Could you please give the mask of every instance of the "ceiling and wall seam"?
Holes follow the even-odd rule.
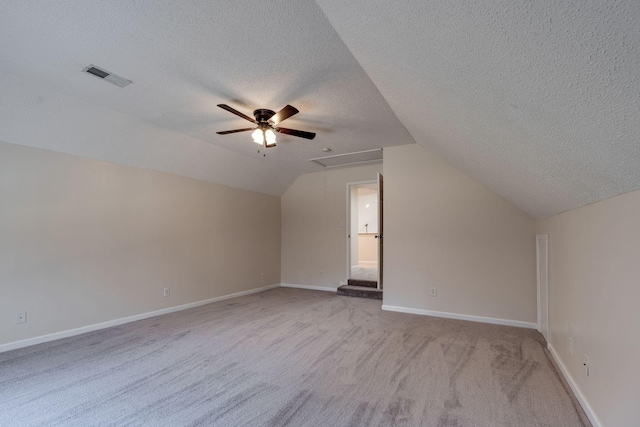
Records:
[[[536,218],[542,218],[640,188],[640,145],[636,143],[640,136],[640,92],[640,76],[636,71],[640,62],[640,3],[629,0],[614,2],[546,2],[501,4],[480,2],[424,2],[409,0],[397,2],[356,0],[347,4],[334,0],[317,0],[330,22],[416,141]]]
[[[200,180],[220,182],[215,168],[228,170],[222,181],[268,194],[281,195],[298,175],[319,170],[307,160],[318,156],[322,147],[331,147],[336,154],[417,142],[538,219],[640,188],[640,92],[640,26],[640,3],[630,0],[611,2],[542,1],[517,3],[389,1],[284,0],[264,9],[251,0],[218,4],[197,0],[186,5],[164,0],[151,3],[127,3],[91,0],[70,6],[27,0],[2,4],[0,11],[0,67],[6,83],[12,74],[43,88],[129,116],[193,139],[196,144],[183,144],[178,137],[159,147],[151,136],[164,131],[145,129],[146,134],[113,134],[128,139],[139,137],[135,149],[122,144],[112,147],[108,161],[151,168],[189,176],[196,170]],[[289,103],[301,111],[286,126],[318,133],[316,139],[307,143],[280,134],[277,147],[262,154],[244,134],[217,136],[215,132],[244,124],[214,106],[224,102],[249,115],[256,108],[278,109]],[[64,141],[24,141],[24,132],[9,123],[14,133],[3,132],[0,137],[8,142],[35,144],[58,151],[90,153],[104,151],[104,138],[95,140],[69,130]],[[39,110],[52,131],[40,130],[43,135],[60,133],[52,114],[70,122],[64,111],[40,111],[40,95],[28,88],[25,95],[3,85],[3,104],[7,110]],[[136,82],[119,90],[79,71],[90,62]],[[212,158],[215,150],[202,147],[200,142],[230,150],[223,160]]]
[[[74,6],[46,4],[33,0],[3,5],[0,10],[1,70],[64,94],[135,118],[151,125],[230,151],[229,157],[245,156],[245,164],[229,170],[224,183],[237,182],[236,186],[269,194],[282,195],[299,174],[322,170],[307,159],[321,155],[321,148],[328,147],[338,154],[414,142],[313,0],[278,2],[268,8],[251,6],[251,2],[232,2],[220,4],[197,0],[186,5],[166,0],[141,4],[90,0]],[[209,162],[211,170],[219,161],[209,159],[214,149],[175,142],[164,149],[176,153],[180,143],[180,163],[166,156],[149,140],[140,143],[148,157],[140,164],[136,152],[121,144],[104,160],[162,170],[171,165],[171,173],[189,176],[197,169],[198,179],[219,183],[215,172],[208,174],[205,165]],[[220,103],[225,103],[248,115],[256,108],[279,109],[290,103],[301,112],[283,123],[284,127],[317,132],[316,140],[308,141],[278,133],[278,147],[258,151],[249,134],[215,135],[217,131],[247,126],[243,121],[216,107]],[[68,131],[64,142],[39,141],[30,143],[66,153],[64,146],[74,145],[72,152],[93,157],[87,152],[104,150],[95,142]],[[123,89],[116,88],[80,71],[90,63],[131,79],[134,83]],[[38,103],[38,95],[28,98],[16,93],[17,100],[3,96],[5,104]],[[4,140],[13,143],[23,143],[21,138],[12,138],[5,133]]]

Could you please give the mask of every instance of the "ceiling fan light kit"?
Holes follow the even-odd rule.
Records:
[[[252,134],[254,142],[260,145],[263,145],[268,148],[276,145],[276,136],[272,129],[268,129],[266,130],[257,128]]]
[[[276,147],[276,137],[275,132],[291,135],[307,139],[314,139],[315,133],[286,128],[276,127],[276,125],[299,112],[295,107],[288,105],[277,113],[268,109],[258,109],[253,112],[255,118],[253,119],[225,104],[218,104],[219,107],[257,125],[255,128],[246,128],[217,132],[217,134],[223,135],[253,130],[252,137],[255,143],[262,145],[266,148]]]

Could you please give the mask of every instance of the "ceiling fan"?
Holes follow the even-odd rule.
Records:
[[[277,132],[307,139],[313,139],[316,135],[315,133],[279,127],[276,127],[276,125],[299,112],[295,107],[288,105],[283,108],[277,113],[268,109],[258,109],[253,112],[255,119],[244,114],[225,104],[218,104],[219,107],[247,120],[257,125],[257,127],[239,129],[217,132],[217,134],[221,135],[254,130],[252,134],[255,143],[262,145],[267,148],[276,146],[276,137],[274,131]]]

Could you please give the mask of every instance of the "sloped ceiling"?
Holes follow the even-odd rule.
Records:
[[[636,0],[603,1],[565,0],[523,1],[317,0],[329,20],[415,140],[533,216],[541,218],[640,188],[640,3]]]
[[[0,78],[4,118],[0,117],[0,140],[158,170],[281,196],[300,174],[323,169],[308,159],[323,156],[322,148],[327,147],[340,154],[415,142],[332,27],[317,4],[311,0],[270,1],[238,0],[221,2],[206,0],[185,1],[165,0],[141,1],[100,0],[62,1],[18,0],[0,4],[0,72],[13,78]],[[289,103],[301,111],[280,125],[318,133],[312,141],[278,133],[278,146],[260,154],[249,132],[220,136],[215,131],[252,127],[250,123],[215,106],[226,103],[250,116],[255,108],[267,108],[277,111]],[[122,89],[80,71],[91,63],[135,82]],[[35,127],[45,120],[55,123],[69,123],[61,133],[54,129],[32,133],[29,123],[15,124],[26,114]],[[127,121],[126,125],[104,112],[104,108],[135,118],[140,124]],[[68,102],[69,97],[83,103],[81,120],[71,120],[78,112]],[[6,119],[18,103],[25,112],[19,118]],[[64,100],[50,101],[54,96],[43,88],[62,93]],[[115,119],[126,132],[102,124]],[[102,135],[87,137],[97,122]],[[17,79],[28,82],[16,89]]]
[[[299,174],[321,169],[307,159],[320,156],[322,147],[331,147],[336,154],[418,142],[538,219],[640,188],[640,1],[624,0],[606,2],[544,0],[532,2],[385,0],[313,0],[208,2],[85,0],[52,2],[17,0],[0,5],[0,73],[14,77],[0,79],[3,111],[9,113],[14,102],[31,111],[13,78],[34,82],[27,96],[37,112],[40,86],[81,102],[114,111],[172,135],[159,150],[152,135],[109,151],[100,146],[113,138],[26,138],[14,124],[0,121],[0,140],[150,168],[277,195],[282,194]],[[215,107],[224,102],[250,115],[254,108],[278,109],[289,103],[302,111],[285,126],[317,132],[312,142],[279,134],[279,145],[262,158],[247,133],[219,137],[214,131],[245,127],[249,123]],[[135,82],[123,90],[80,72],[90,62]],[[46,113],[52,121],[64,119],[73,109]]]

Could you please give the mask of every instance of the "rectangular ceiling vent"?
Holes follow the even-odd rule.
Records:
[[[99,78],[109,82],[120,87],[125,87],[133,82],[103,69],[90,64],[82,70],[82,71],[95,76]]]
[[[310,159],[310,161],[317,163],[327,168],[339,167],[352,165],[381,162],[382,161],[383,148],[378,149],[342,154]]]

